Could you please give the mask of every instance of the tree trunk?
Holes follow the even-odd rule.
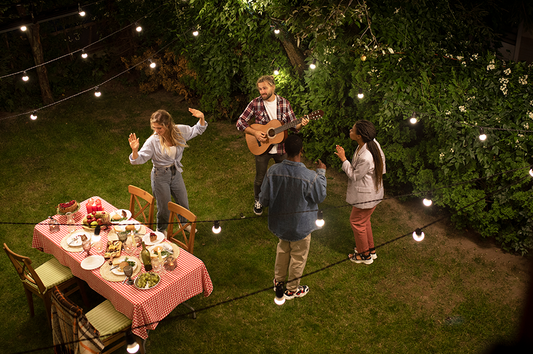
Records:
[[[43,102],[45,105],[53,103],[54,101],[49,82],[47,74],[47,70],[45,66],[41,65],[44,61],[43,51],[40,39],[39,28],[39,24],[34,24],[29,26],[26,32],[31,46],[34,59],[35,63],[38,67],[36,69],[38,76],[40,86],[42,95]]]
[[[299,76],[302,77],[304,73],[305,64],[304,55],[296,45],[292,36],[285,34],[287,35],[281,36],[280,40],[289,59],[292,65],[297,71]]]

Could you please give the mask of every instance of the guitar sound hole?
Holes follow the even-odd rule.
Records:
[[[275,137],[276,133],[275,134],[274,128],[273,130],[272,128],[268,130],[267,133],[268,138],[272,138]]]

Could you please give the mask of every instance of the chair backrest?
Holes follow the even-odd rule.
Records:
[[[169,202],[168,207],[170,214],[169,222],[167,232],[167,239],[172,242],[176,243],[190,253],[193,254],[195,233],[196,231],[196,223],[197,217],[189,210],[173,202]],[[179,216],[185,217],[188,221],[187,223],[182,223]],[[190,231],[188,237],[185,230],[190,225]]]
[[[155,204],[155,198],[149,193],[138,187],[132,185],[128,185],[128,190],[130,194],[130,202],[129,209],[134,219],[137,219],[137,217],[142,216],[143,220],[142,223],[146,226],[153,229],[154,210]],[[139,211],[135,211],[136,207],[138,207]]]
[[[5,242],[2,247],[6,253],[13,264],[22,282],[28,282],[34,284],[39,290],[41,294],[46,293],[46,288],[38,275],[35,271],[31,264],[32,262],[30,258],[17,254],[10,250]]]
[[[99,332],[89,323],[82,310],[79,306],[71,302],[56,286],[52,291],[51,298],[51,318],[52,324],[53,344],[57,352],[62,353],[100,353],[105,347],[104,343],[100,340]]]

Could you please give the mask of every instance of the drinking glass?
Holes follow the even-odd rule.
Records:
[[[82,243],[83,250],[87,252],[87,255],[85,256],[89,256],[90,254],[90,250],[92,245],[91,244],[91,240],[90,238],[88,239]]]
[[[151,259],[152,267],[153,271],[157,273],[158,273],[162,272],[164,264],[164,260],[162,260],[160,261],[159,257],[152,257]]]
[[[68,228],[69,233],[76,231],[76,227],[74,219],[74,214],[70,212],[67,212],[66,214],[67,218],[67,222]]]
[[[103,251],[103,243],[100,241],[98,241],[94,243],[94,250],[98,253]]]
[[[127,282],[128,285],[133,285],[133,279],[132,281],[131,277],[133,273],[133,268],[129,265],[128,265],[123,268],[123,271],[125,275],[126,275],[128,279]]]

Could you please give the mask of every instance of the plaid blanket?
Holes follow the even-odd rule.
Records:
[[[81,308],[66,298],[56,286],[53,290],[51,298],[51,317],[54,349],[56,354],[89,354],[100,353],[105,347],[100,339],[98,331],[88,322]]]

